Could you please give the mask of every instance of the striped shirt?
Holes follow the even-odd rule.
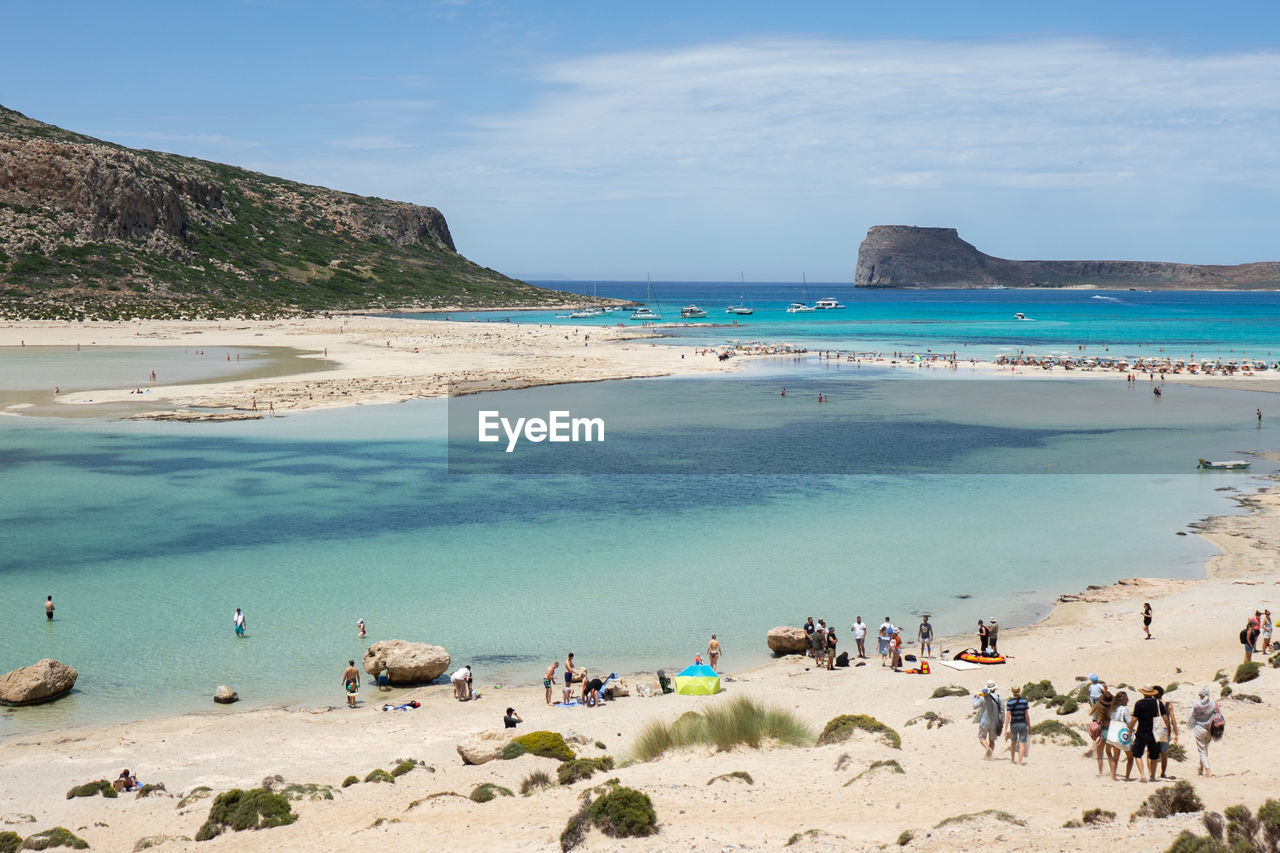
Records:
[[[1026,724],[1027,720],[1027,712],[1029,708],[1029,704],[1026,699],[1019,697],[1015,697],[1008,700],[1007,705],[1010,725]]]

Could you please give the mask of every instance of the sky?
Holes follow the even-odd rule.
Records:
[[[612,2],[465,0],[204,0],[116,3],[0,0],[8,36],[0,53],[0,103],[39,120],[124,145],[175,152],[351,192],[437,207],[444,213],[460,253],[515,277],[688,281],[851,281],[859,243],[873,224],[947,226],[988,254],[1017,259],[1127,259],[1229,264],[1280,258],[1280,5],[1272,2],[932,2]]]

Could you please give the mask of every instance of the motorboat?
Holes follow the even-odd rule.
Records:
[[[661,320],[661,315],[656,313],[645,305],[634,310],[630,315],[630,319],[635,320]]]
[[[1026,315],[1022,312],[1016,312],[1014,316],[1016,320],[1025,320],[1027,319]]]
[[[680,312],[681,318],[686,319],[703,318],[707,316],[707,312],[696,305],[691,304],[682,308]]]
[[[1198,461],[1198,468],[1209,470],[1248,470],[1252,464],[1244,460],[1234,460],[1212,461],[1201,458]]]
[[[818,310],[824,310],[843,309],[847,307],[843,304],[839,303],[835,298],[824,298],[816,301],[814,308]]]
[[[788,305],[786,309],[786,313],[795,313],[812,312],[816,310],[814,307],[798,302],[793,302]]]
[[[603,308],[593,307],[589,307],[570,313],[568,318],[575,319],[594,318],[602,316],[606,313]]]

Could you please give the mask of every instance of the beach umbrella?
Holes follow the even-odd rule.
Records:
[[[704,664],[693,664],[675,675],[676,693],[686,695],[710,695],[720,692],[720,679],[716,672],[709,666]]]

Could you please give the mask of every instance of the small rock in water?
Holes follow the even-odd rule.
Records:
[[[213,697],[214,703],[226,704],[230,704],[238,701],[238,693],[230,688],[226,685],[220,685],[217,689]]]
[[[955,596],[958,599],[968,599],[972,597],[970,594],[960,594]]]
[[[1187,536],[1188,534],[1184,531],[1177,531],[1175,535],[1182,536]]]

